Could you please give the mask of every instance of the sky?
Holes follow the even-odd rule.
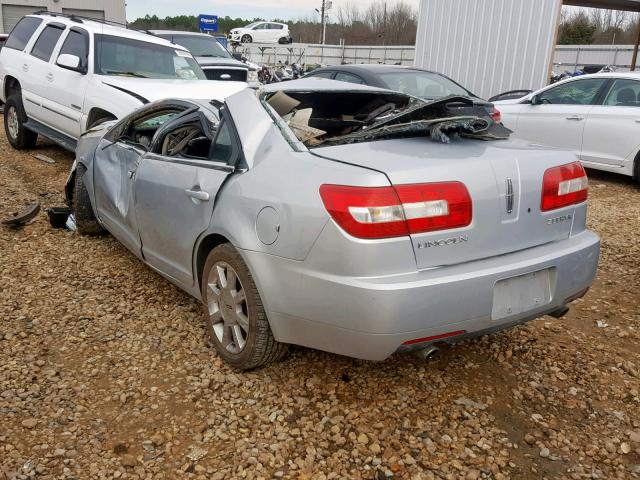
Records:
[[[183,0],[179,1],[173,0],[127,0],[127,20],[132,21],[147,14],[161,17],[181,15],[197,15],[202,13],[223,16],[238,17],[251,19],[257,17],[268,19],[295,19],[314,16],[314,9],[320,7],[322,0]],[[333,9],[337,8],[341,4],[352,3],[364,7],[370,4],[375,0],[333,0]],[[404,0],[417,8],[420,0]],[[395,0],[387,0],[392,4]]]

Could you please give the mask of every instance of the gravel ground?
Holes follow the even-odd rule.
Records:
[[[449,348],[433,361],[422,361],[412,356],[396,356],[382,363],[369,363],[297,347],[283,362],[258,371],[238,375],[225,366],[207,343],[200,304],[142,265],[111,237],[87,238],[50,228],[45,212],[23,230],[0,229],[0,480],[19,478],[194,478],[205,479],[240,478],[444,478],[449,479],[640,478],[640,261],[640,190],[623,177],[591,172],[590,225],[604,238],[601,265],[595,287],[561,320],[542,318],[523,327]],[[46,207],[63,204],[62,188],[73,156],[47,143],[36,150],[57,160],[54,165],[41,162],[28,153],[14,152],[0,136],[0,215],[4,216],[37,199]]]

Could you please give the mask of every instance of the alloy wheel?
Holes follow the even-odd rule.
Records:
[[[207,300],[209,316],[213,332],[220,343],[229,353],[238,354],[245,348],[249,332],[249,314],[245,290],[235,270],[227,262],[220,261],[215,263],[209,274],[207,281]]]
[[[13,140],[17,139],[19,130],[19,123],[17,111],[15,107],[11,106],[7,113],[7,126],[9,134]]]

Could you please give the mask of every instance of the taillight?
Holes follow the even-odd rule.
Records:
[[[494,105],[492,108],[492,114],[491,116],[493,120],[497,123],[501,122],[501,113]]]
[[[557,209],[586,201],[588,196],[588,180],[585,170],[579,162],[572,163],[548,169],[544,172],[541,206],[542,212]]]
[[[441,183],[414,184],[384,187],[360,187],[336,185],[321,185],[320,195],[327,210],[339,226],[354,237],[369,239],[388,238],[433,231],[444,230],[468,226],[472,219],[472,203],[467,188],[461,182],[445,182]]]

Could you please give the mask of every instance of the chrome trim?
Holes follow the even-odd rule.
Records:
[[[514,202],[514,193],[512,179],[507,177],[506,181],[506,193],[505,197],[506,201],[506,210],[509,215],[513,212]]]

